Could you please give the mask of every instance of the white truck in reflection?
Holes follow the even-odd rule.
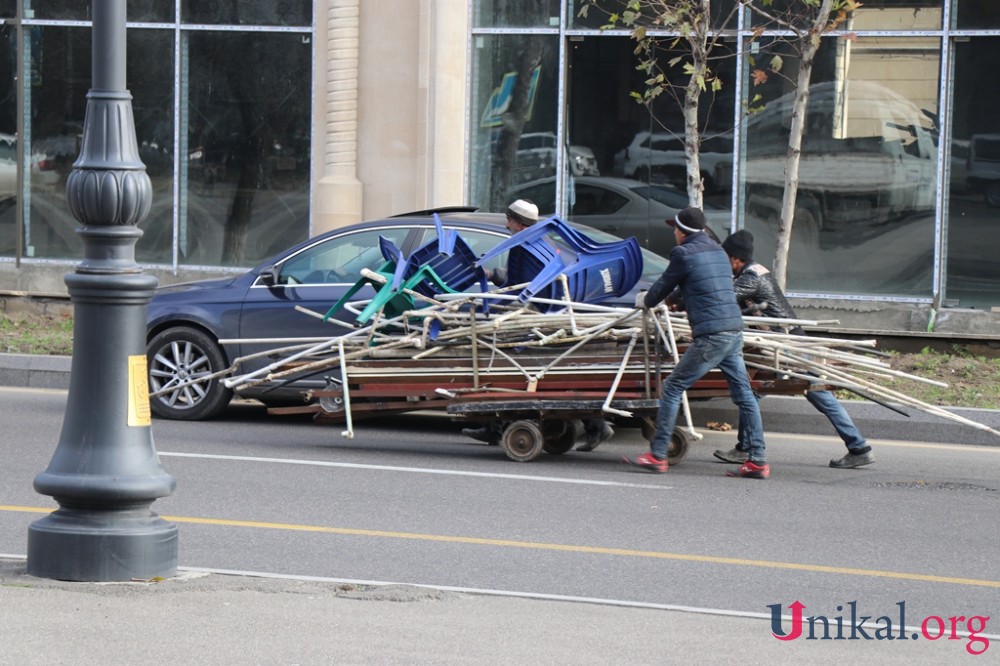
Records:
[[[937,158],[936,131],[927,117],[914,104],[882,85],[866,82],[829,82],[811,86],[805,134],[802,143],[795,225],[834,230],[857,224],[874,225],[934,209]],[[768,103],[765,109],[748,119],[745,176],[748,212],[764,219],[775,219],[780,215],[793,93]]]

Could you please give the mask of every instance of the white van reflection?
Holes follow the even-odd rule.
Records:
[[[805,137],[803,137],[795,224],[834,230],[859,223],[876,224],[934,209],[937,154],[936,131],[928,115],[894,91],[880,84],[862,81],[817,83],[810,88]],[[748,210],[765,219],[776,218],[780,210],[793,97],[791,93],[767,104],[766,109],[750,118],[747,125],[747,159],[745,173]]]

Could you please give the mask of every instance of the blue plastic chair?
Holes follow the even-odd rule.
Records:
[[[409,258],[404,259],[402,251],[388,239],[379,236],[379,248],[387,262],[376,271],[385,278],[384,283],[363,277],[324,315],[326,320],[364,286],[370,283],[376,290],[376,295],[354,320],[359,325],[364,325],[380,310],[389,318],[428,305],[406,292],[411,291],[431,298],[444,293],[463,293],[478,284],[481,292],[487,291],[485,271],[477,265],[475,256],[468,244],[453,230],[444,228],[439,217],[436,213],[434,219],[437,230],[437,238],[414,251]]]
[[[534,297],[550,298],[562,296],[561,289],[554,288],[559,274],[565,274],[569,283],[570,299],[577,302],[594,303],[625,294],[635,286],[641,276],[643,264],[640,247],[635,237],[609,243],[599,243],[554,216],[525,229],[507,239],[479,258],[480,265],[504,251],[510,250],[512,259],[519,251],[531,256],[532,260],[519,259],[518,278],[507,278],[510,284],[529,283],[517,296],[522,303]],[[539,245],[548,234],[558,234],[560,248],[552,253],[552,244]]]

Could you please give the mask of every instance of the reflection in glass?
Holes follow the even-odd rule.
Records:
[[[996,258],[1000,255],[1000,235],[997,231],[997,221],[1000,216],[1000,113],[995,102],[995,91],[982,83],[992,78],[1000,53],[1000,37],[981,37],[958,43],[955,52],[955,81],[950,173],[947,259],[946,298],[964,307],[986,308],[1000,305],[1000,269]]]
[[[571,0],[569,14],[571,28],[578,29],[599,29],[608,24],[608,18],[611,13],[622,14],[629,6],[629,0],[598,0],[596,4],[588,0]],[[710,7],[712,18],[712,26],[719,28],[735,29],[738,23],[737,0],[713,0]],[[649,25],[653,22],[651,18],[658,15],[648,7],[643,9],[643,15],[648,20],[639,20],[640,24]],[[581,16],[579,11],[586,6],[586,15]],[[618,28],[627,29],[627,27],[619,24]]]
[[[18,0],[0,0],[0,18],[14,18],[16,14],[16,4]]]
[[[182,14],[181,19],[183,23],[194,24],[231,25],[311,26],[312,21],[312,0],[282,0],[278,3],[274,0],[182,0],[181,10]]]
[[[16,143],[17,121],[16,66],[14,45],[16,33],[12,25],[0,25],[0,256],[12,256],[16,253],[17,241],[16,217],[17,193],[17,172]]]
[[[789,259],[788,286],[791,291],[825,293],[871,293],[930,297],[932,286],[934,215],[937,154],[937,59],[939,43],[936,39],[860,39],[852,41],[825,39],[814,68],[800,162],[798,192]],[[794,91],[783,79],[775,78],[757,88],[763,98],[762,109],[746,121],[747,149],[742,175],[745,186],[746,226],[756,235],[757,261],[772,263],[784,185],[784,173]],[[794,56],[784,53],[786,71],[794,71]]]
[[[309,217],[310,91],[311,47],[298,34],[226,33],[191,33],[188,49],[189,72],[182,84],[187,86],[183,144],[182,183],[184,190],[178,241],[181,263],[191,265],[250,266],[307,237]]]
[[[472,144],[471,201],[485,210],[504,211],[511,198],[511,189],[521,183],[554,174],[557,156],[556,127],[558,100],[558,36],[528,34],[520,35],[474,37],[474,49],[471,140]]]
[[[79,258],[83,246],[75,230],[78,224],[65,205],[66,180],[79,153],[86,108],[86,97],[91,85],[91,32],[89,28],[44,26],[30,28],[32,61],[30,86],[27,93],[31,108],[28,143],[25,147],[29,164],[30,201],[25,220],[22,252],[26,257]],[[127,83],[130,87],[140,153],[152,181],[154,194],[151,213],[141,225],[147,232],[165,215],[167,228],[165,240],[140,239],[136,256],[165,261],[169,259],[169,226],[172,191],[172,78],[169,72],[153,64],[171,60],[172,39],[170,31],[130,30],[127,34]]]
[[[1000,4],[993,0],[956,0],[956,26],[960,29],[995,29],[1000,28]]]
[[[82,2],[78,0],[31,0],[30,6],[34,13],[33,19],[63,20],[91,20],[91,2]],[[172,22],[174,18],[174,0],[128,0],[126,10],[128,22]],[[7,0],[0,0],[1,5]]]
[[[942,26],[942,3],[947,0],[865,0],[857,11],[852,12],[846,23],[838,27],[843,30],[940,30]],[[753,26],[776,30],[782,27],[772,21],[771,17],[784,17],[791,7],[792,15],[800,28],[812,22],[816,13],[815,8],[803,13],[801,0],[776,0],[766,9],[770,17],[755,12],[750,13]]]
[[[855,12],[851,21],[845,28],[855,30],[940,30],[942,26],[943,11],[942,7],[945,0],[865,0],[861,9]]]
[[[663,222],[688,204],[682,106],[669,92],[658,97],[651,109],[635,102],[630,93],[643,91],[646,77],[635,69],[634,42],[626,37],[589,37],[571,43],[568,130],[572,144],[586,146],[595,154],[600,178],[575,178],[565,185],[566,199],[562,208],[572,219],[624,237],[635,236],[642,246],[664,255],[673,247],[673,237]],[[735,59],[726,44],[720,44],[713,65],[721,81],[721,91],[704,93],[699,105],[702,134],[701,171],[704,188],[704,206],[711,211],[711,224],[718,233],[730,229],[730,216],[733,140],[732,112],[735,93]],[[664,62],[681,53],[677,52],[664,52]],[[682,77],[675,83],[684,86]]]
[[[475,27],[492,28],[519,27],[558,27],[560,19],[560,8],[561,0],[481,0],[474,3],[474,23]]]

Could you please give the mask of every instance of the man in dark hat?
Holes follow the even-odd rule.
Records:
[[[743,315],[795,320],[796,315],[770,270],[753,260],[753,236],[748,230],[739,230],[728,237],[721,245],[729,257],[734,279],[734,290]],[[832,392],[824,390],[810,390],[805,393],[806,399],[829,420],[847,448],[847,453],[843,458],[830,460],[829,466],[838,469],[854,468],[874,463],[870,447],[844,408]],[[721,461],[740,464],[749,458],[742,421],[738,429],[737,447],[728,451],[716,450],[714,456]],[[790,332],[797,335],[805,334],[800,327],[793,327]],[[784,330],[779,326],[773,326],[771,330]]]
[[[765,459],[765,444],[759,408],[751,387],[743,358],[743,321],[733,288],[732,274],[727,256],[720,246],[705,233],[705,217],[700,209],[691,207],[682,210],[666,223],[673,227],[676,245],[669,255],[670,265],[648,291],[637,295],[636,307],[651,308],[662,302],[676,287],[680,288],[694,340],[663,383],[654,436],[650,443],[650,451],[626,462],[647,471],[661,473],[668,471],[667,450],[676,422],[677,414],[684,392],[711,370],[717,367],[725,376],[733,400],[739,407],[741,422],[746,425],[747,459],[735,470],[726,472],[728,476],[764,479],[769,478],[770,468]]]

